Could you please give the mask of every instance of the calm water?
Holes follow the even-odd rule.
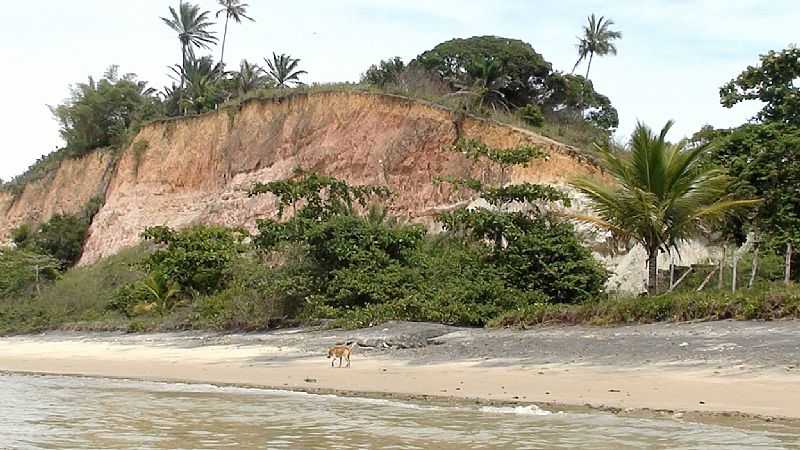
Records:
[[[550,413],[533,407],[519,408],[454,407],[380,400],[370,400],[201,385],[166,384],[97,379],[0,375],[0,448],[25,449],[177,449],[382,448],[403,449],[532,448],[800,448],[800,436],[790,430],[776,426],[760,431],[743,427],[695,424],[669,419],[658,420],[625,418],[604,414]]]

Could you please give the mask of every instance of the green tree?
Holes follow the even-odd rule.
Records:
[[[144,266],[149,274],[160,274],[183,287],[204,294],[214,293],[224,288],[232,276],[232,269],[235,259],[243,250],[242,241],[246,235],[243,231],[214,226],[196,226],[183,230],[177,231],[167,227],[152,227],[145,230],[143,237],[159,246],[145,261]]]
[[[40,225],[33,238],[33,246],[37,251],[51,256],[59,261],[62,269],[66,269],[76,264],[80,258],[87,235],[90,222],[77,215],[57,214],[46,222]]]
[[[667,141],[667,135],[673,125],[670,120],[657,135],[646,125],[639,123],[631,137],[630,154],[621,154],[607,147],[598,147],[606,170],[616,183],[612,186],[585,178],[574,181],[573,186],[587,196],[597,216],[578,218],[611,231],[620,239],[636,241],[644,247],[648,256],[648,293],[652,295],[657,293],[657,259],[659,252],[675,249],[680,243],[709,231],[709,225],[740,208],[755,205],[758,201],[734,199],[729,193],[732,179],[720,170],[705,165],[703,148],[688,149],[685,142],[674,144]]]
[[[588,64],[585,78],[589,80],[589,75],[594,55],[598,56],[617,55],[617,48],[613,41],[622,38],[622,33],[618,31],[613,31],[609,28],[614,25],[613,21],[602,16],[599,19],[593,14],[587,18],[587,24],[583,28],[583,35],[579,37],[578,49],[579,57],[573,69],[573,73],[581,63],[588,58]]]
[[[194,59],[194,47],[209,49],[218,41],[213,32],[207,29],[215,24],[208,19],[210,11],[201,11],[200,6],[181,0],[177,10],[171,6],[169,10],[172,18],[161,18],[164,23],[178,34],[178,38],[180,42],[182,54],[182,65],[186,66],[190,60]]]
[[[294,58],[286,54],[282,54],[278,55],[273,52],[272,59],[264,58],[269,70],[267,72],[278,88],[288,88],[291,84],[298,85],[304,84],[299,79],[301,75],[307,74],[306,70],[297,70],[301,59]]]
[[[269,81],[267,77],[264,74],[264,70],[256,64],[249,63],[247,60],[241,60],[240,69],[235,75],[235,79],[239,96],[243,96],[249,92],[257,90],[266,87]]]
[[[547,153],[536,147],[526,146],[504,149],[491,148],[478,141],[463,140],[454,149],[475,162],[487,160],[491,165],[499,166],[499,177],[488,185],[475,179],[446,179],[449,183],[478,192],[490,206],[473,208],[462,207],[440,215],[439,220],[449,233],[464,236],[474,243],[491,242],[490,261],[507,285],[521,292],[541,292],[554,302],[565,303],[577,303],[596,297],[603,289],[607,273],[579,241],[572,226],[559,220],[546,206],[557,201],[568,207],[571,201],[565,193],[551,186],[526,183],[518,184],[507,184],[506,175],[513,166],[526,166],[533,160],[547,157]]]
[[[463,80],[469,73],[489,60],[495,61],[501,71],[492,78],[507,79],[508,83],[500,89],[505,99],[514,106],[521,106],[539,100],[544,93],[542,88],[553,67],[530,45],[522,41],[494,36],[481,36],[464,39],[455,39],[442,43],[418,56],[410,65],[419,65],[438,74],[443,79],[455,83]]]
[[[41,254],[29,248],[18,248],[0,247],[0,299],[11,298],[24,293],[32,288],[38,289],[41,282],[58,279],[61,267],[59,262],[50,256]]]
[[[800,75],[800,49],[793,46],[779,52],[771,51],[760,57],[761,66],[750,66],[737,77],[726,84],[720,90],[721,105],[730,108],[743,101],[756,100],[763,102],[764,106],[756,118],[765,122],[780,122],[796,126],[800,126]]]
[[[400,57],[396,57],[386,60],[381,60],[378,65],[372,64],[361,77],[361,83],[367,84],[383,88],[398,81],[398,77],[406,70],[406,65]]]
[[[175,87],[171,94],[174,98],[180,111],[184,116],[191,112],[198,113],[214,110],[218,104],[224,100],[227,94],[222,84],[224,74],[221,63],[215,63],[209,55],[198,59],[191,58],[185,65],[175,65],[170,68],[183,87]]]
[[[509,85],[510,81],[504,73],[500,62],[492,58],[487,58],[468,68],[466,73],[453,83],[458,90],[453,95],[466,97],[472,101],[467,103],[479,109],[490,109],[495,110],[499,109],[509,110],[509,104],[504,93],[505,88]]]
[[[219,5],[223,7],[216,14],[217,19],[221,14],[225,14],[225,22],[223,38],[221,49],[220,63],[224,65],[225,46],[226,45],[229,21],[232,20],[237,24],[241,24],[244,18],[254,23],[256,21],[247,15],[248,4],[242,4],[240,0],[218,0]]]
[[[158,115],[159,111],[158,102],[153,89],[148,88],[146,82],[138,81],[135,74],[126,74],[120,78],[117,66],[111,66],[98,82],[90,77],[87,83],[79,83],[72,88],[70,97],[63,103],[50,109],[61,125],[60,132],[71,154],[80,155],[91,149],[107,146],[118,146],[124,143],[129,132],[134,131],[139,124]]]

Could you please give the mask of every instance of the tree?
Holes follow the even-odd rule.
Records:
[[[213,32],[207,29],[215,24],[208,19],[209,11],[201,11],[199,6],[181,0],[177,11],[172,7],[169,8],[171,18],[161,18],[164,23],[177,33],[181,45],[182,55],[182,65],[186,66],[188,62],[194,58],[194,47],[209,49],[218,41]]]
[[[728,194],[733,180],[719,169],[706,167],[703,148],[688,149],[685,142],[672,144],[667,141],[667,135],[673,125],[670,120],[657,135],[646,125],[639,123],[632,135],[629,155],[615,152],[608,147],[599,148],[606,172],[616,181],[614,187],[585,178],[575,180],[572,185],[587,197],[598,217],[578,217],[578,219],[595,224],[610,231],[623,240],[634,240],[643,246],[648,256],[648,294],[657,294],[657,259],[659,252],[677,248],[680,243],[709,231],[709,225],[740,208],[755,205],[756,200],[739,200]]]
[[[245,60],[241,60],[240,69],[235,77],[239,96],[243,96],[249,92],[263,88],[267,85],[268,81],[267,77],[264,76],[264,70],[256,64],[252,64]]]
[[[495,111],[499,108],[506,110],[510,108],[503,91],[511,81],[503,74],[503,70],[500,63],[493,58],[487,58],[469,67],[466,74],[462,75],[460,80],[454,81],[454,84],[459,90],[451,95],[471,97],[474,101],[473,104],[479,109],[490,108]]]
[[[124,143],[128,132],[146,120],[158,116],[159,110],[154,89],[148,88],[146,82],[138,81],[135,74],[127,74],[120,77],[117,66],[111,66],[99,81],[90,77],[87,83],[80,83],[72,87],[70,97],[61,104],[49,109],[61,125],[60,133],[70,151],[76,155],[80,155],[91,149],[107,146],[118,146]]]
[[[386,60],[381,60],[378,65],[372,64],[361,77],[361,83],[367,84],[383,88],[387,85],[392,84],[397,82],[400,75],[406,69],[406,65],[400,57],[396,57]]]
[[[220,63],[215,63],[209,55],[198,59],[191,58],[185,65],[175,65],[170,68],[181,83],[183,87],[174,87],[170,95],[175,96],[181,113],[185,115],[191,111],[195,113],[201,113],[215,109],[218,104],[223,101],[226,93],[220,84],[225,74]]]
[[[749,100],[759,100],[765,104],[763,108],[758,114],[757,119],[766,122],[778,122],[800,126],[800,75],[800,49],[792,46],[780,52],[772,51],[760,57],[761,65],[757,67],[750,66],[736,78],[725,84],[720,90],[721,104],[729,109],[741,102]]]
[[[622,38],[622,32],[609,30],[614,25],[613,21],[602,16],[598,20],[594,13],[587,18],[588,23],[583,27],[583,35],[579,37],[578,49],[579,57],[573,69],[573,73],[581,63],[588,58],[588,62],[586,74],[588,80],[593,58],[595,55],[600,56],[613,55],[617,55],[617,49],[614,43],[615,40]]]
[[[605,271],[578,239],[573,226],[558,219],[546,206],[557,201],[566,206],[570,205],[570,196],[552,186],[526,183],[518,184],[506,184],[506,176],[513,166],[527,166],[532,160],[547,157],[547,153],[538,147],[526,145],[505,149],[495,149],[475,140],[461,140],[454,149],[475,162],[485,162],[492,166],[499,166],[499,177],[489,184],[473,179],[444,179],[456,187],[466,188],[477,192],[489,205],[475,208],[461,207],[441,215],[438,219],[449,233],[465,236],[468,241],[491,244],[490,261],[507,285],[522,292],[541,292],[555,303],[577,303],[591,299],[601,292],[606,278]]]
[[[410,65],[419,65],[438,74],[443,79],[455,84],[488,60],[494,60],[499,66],[499,72],[496,77],[509,80],[507,84],[502,87],[501,91],[509,103],[515,106],[523,106],[534,101],[538,101],[544,92],[543,87],[553,67],[529,44],[519,40],[493,36],[482,36],[465,39],[455,39],[442,43],[418,56]]]
[[[256,21],[252,18],[246,15],[248,4],[242,4],[240,0],[218,0],[218,2],[223,8],[216,13],[217,19],[221,14],[225,14],[225,22],[223,38],[221,49],[220,63],[224,65],[224,56],[229,22],[231,19],[238,24],[241,24],[244,18],[252,22]]]
[[[278,88],[288,88],[292,84],[298,85],[303,84],[299,79],[300,75],[307,74],[306,70],[297,70],[301,59],[294,58],[286,54],[282,54],[278,55],[273,52],[272,59],[264,58],[268,68],[268,74],[276,84]]]

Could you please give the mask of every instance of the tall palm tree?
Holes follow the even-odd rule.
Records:
[[[685,142],[670,144],[666,137],[673,124],[670,120],[657,135],[646,125],[639,123],[632,135],[629,154],[598,147],[605,169],[617,184],[609,186],[584,178],[575,180],[572,185],[587,197],[598,217],[575,217],[610,231],[617,237],[625,241],[634,240],[644,247],[648,256],[648,294],[655,294],[657,290],[657,259],[659,252],[665,252],[694,237],[710,231],[709,226],[738,209],[756,204],[758,200],[737,200],[727,194],[732,179],[719,170],[707,167],[702,157],[704,149],[700,148],[689,149]]]
[[[209,11],[201,11],[199,6],[191,3],[186,3],[181,0],[177,11],[172,7],[169,8],[172,18],[161,18],[164,23],[177,33],[181,44],[182,56],[182,64],[185,66],[189,60],[194,58],[194,49],[195,47],[208,49],[218,41],[214,32],[207,29],[215,24],[208,19]]]
[[[282,54],[278,55],[273,52],[272,59],[264,58],[268,68],[267,74],[275,81],[277,88],[288,88],[290,84],[300,85],[303,84],[299,79],[300,75],[307,74],[305,70],[296,70],[301,60],[286,54]]]
[[[225,22],[221,53],[220,62],[224,63],[224,56],[229,22],[231,19],[238,24],[241,24],[244,18],[252,22],[256,22],[253,18],[248,16],[246,13],[249,6],[248,4],[242,4],[240,0],[218,0],[218,2],[223,8],[216,12],[216,17],[219,18],[221,14],[225,14]]]
[[[614,43],[615,40],[622,38],[622,32],[609,30],[614,25],[614,21],[601,16],[598,21],[594,13],[587,18],[588,22],[583,28],[583,36],[579,36],[578,49],[579,57],[572,71],[573,73],[581,63],[588,57],[588,64],[585,78],[589,79],[589,74],[594,56],[617,55],[617,49]]]

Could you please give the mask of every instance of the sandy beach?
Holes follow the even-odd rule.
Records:
[[[533,403],[555,407],[589,406],[631,413],[655,410],[670,413],[734,413],[770,418],[800,419],[800,321],[766,323],[729,322],[638,326],[618,328],[568,327],[521,331],[469,329],[420,324],[394,323],[366,330],[344,331],[283,330],[270,333],[227,335],[200,333],[179,333],[144,335],[58,333],[0,338],[0,370],[7,371],[243,385],[281,389],[419,398],[430,397],[504,403]],[[324,352],[330,344],[349,340],[357,341],[351,369],[331,368]]]

